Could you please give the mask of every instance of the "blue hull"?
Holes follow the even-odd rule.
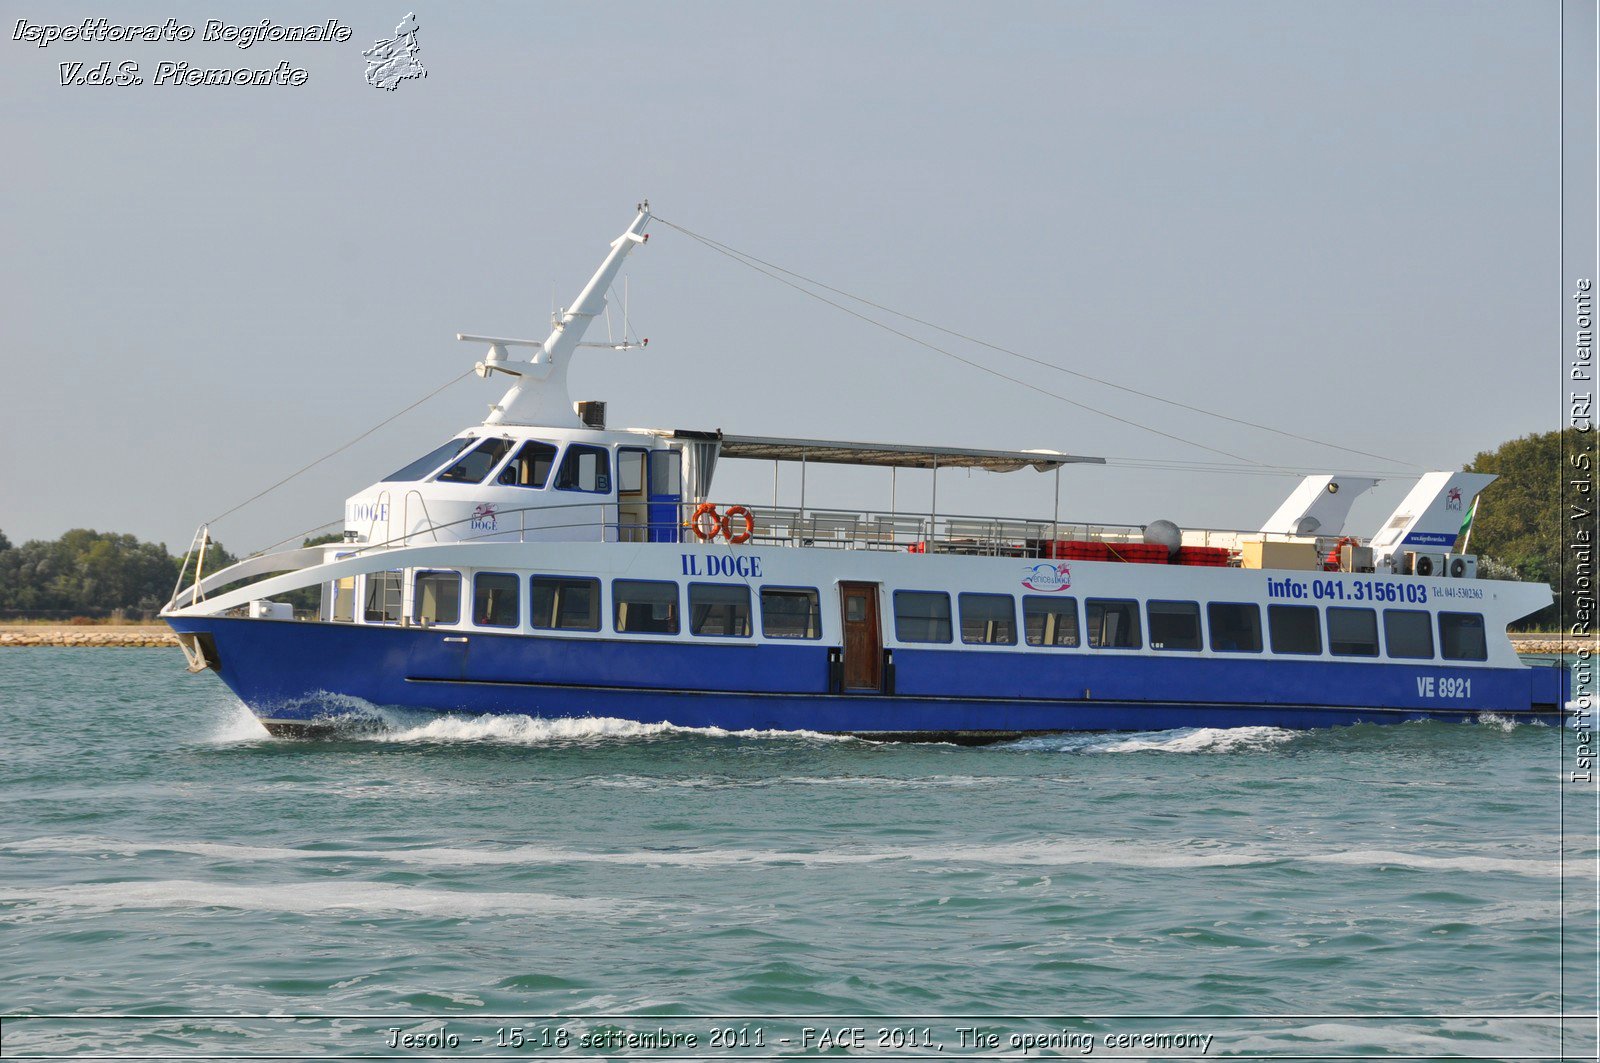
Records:
[[[500,635],[421,629],[251,619],[171,618],[175,632],[205,635],[219,677],[275,732],[309,730],[367,706],[465,714],[516,714],[547,718],[597,717],[733,730],[802,730],[909,738],[987,739],[1027,733],[1249,726],[1300,728],[1423,720],[1471,720],[1485,713],[1558,716],[1568,697],[1566,671],[1554,668],[1467,668],[1422,664],[1132,656],[1111,651],[1063,652],[940,649],[894,650],[890,694],[832,693],[829,648],[816,645],[740,645]],[[1444,678],[1471,679],[1463,697],[1433,697],[1433,691],[1462,688]]]

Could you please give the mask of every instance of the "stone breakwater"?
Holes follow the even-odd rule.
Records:
[[[1515,639],[1512,643],[1517,649],[1517,653],[1577,653],[1586,646],[1591,654],[1595,652],[1595,642],[1583,642],[1577,639]]]
[[[177,637],[165,626],[92,627],[32,627],[20,626],[0,629],[0,648],[41,646],[62,647],[117,647],[122,648],[177,647]]]

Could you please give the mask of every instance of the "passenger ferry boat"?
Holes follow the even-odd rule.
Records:
[[[1050,451],[1002,451],[724,434],[719,431],[607,429],[601,403],[572,403],[566,373],[627,254],[648,239],[646,203],[572,306],[558,313],[545,341],[458,335],[488,348],[478,375],[507,377],[511,386],[485,420],[346,500],[343,542],[261,555],[206,575],[204,528],[165,615],[195,671],[214,670],[275,735],[316,732],[367,706],[448,713],[611,718],[733,730],[805,730],[894,738],[978,741],[1044,732],[1264,725],[1296,727],[1559,713],[1569,694],[1565,669],[1525,666],[1513,651],[1505,626],[1551,603],[1547,585],[1477,579],[1475,558],[1451,552],[1464,514],[1493,476],[1456,472],[1427,473],[1372,538],[1343,534],[1352,499],[1378,481],[1338,475],[1308,476],[1258,531],[1181,531],[1167,522],[1123,527],[937,513],[939,469],[1053,472],[1078,464],[1105,460]],[[934,470],[932,512],[849,513],[806,506],[804,472],[818,463]],[[761,506],[713,494],[713,472],[724,459],[800,463],[800,506]],[[310,589],[320,606],[299,616],[284,597]]]

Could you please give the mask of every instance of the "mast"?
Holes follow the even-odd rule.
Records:
[[[604,311],[607,293],[629,252],[648,238],[643,232],[651,218],[647,199],[639,205],[637,215],[626,231],[609,245],[611,250],[571,306],[555,313],[552,331],[543,342],[463,334],[456,335],[458,340],[490,344],[488,356],[474,368],[484,378],[497,371],[515,377],[515,381],[490,412],[484,424],[529,424],[554,427],[581,428],[568,391],[567,375],[572,357],[593,318]],[[528,361],[512,361],[506,352],[509,347],[533,348],[535,352]]]

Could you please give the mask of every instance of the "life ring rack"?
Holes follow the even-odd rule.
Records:
[[[753,513],[747,506],[733,505],[724,513],[719,513],[716,504],[709,502],[701,502],[683,526],[691,530],[701,542],[708,542],[720,536],[730,544],[739,545],[749,542],[753,535],[755,525]],[[742,521],[742,529],[735,531],[733,525],[735,520]]]
[[[716,505],[707,501],[699,504],[685,525],[702,541],[709,541],[726,532],[726,520],[717,510]]]
[[[1340,571],[1342,549],[1346,544],[1355,547],[1360,545],[1359,539],[1351,536],[1341,536],[1326,557],[1323,564],[1323,571]]]
[[[740,545],[750,541],[754,531],[754,519],[751,509],[742,505],[734,505],[728,509],[722,518],[722,531],[725,538],[730,544]],[[741,531],[735,532],[732,527],[735,519],[742,520],[744,526]]]

